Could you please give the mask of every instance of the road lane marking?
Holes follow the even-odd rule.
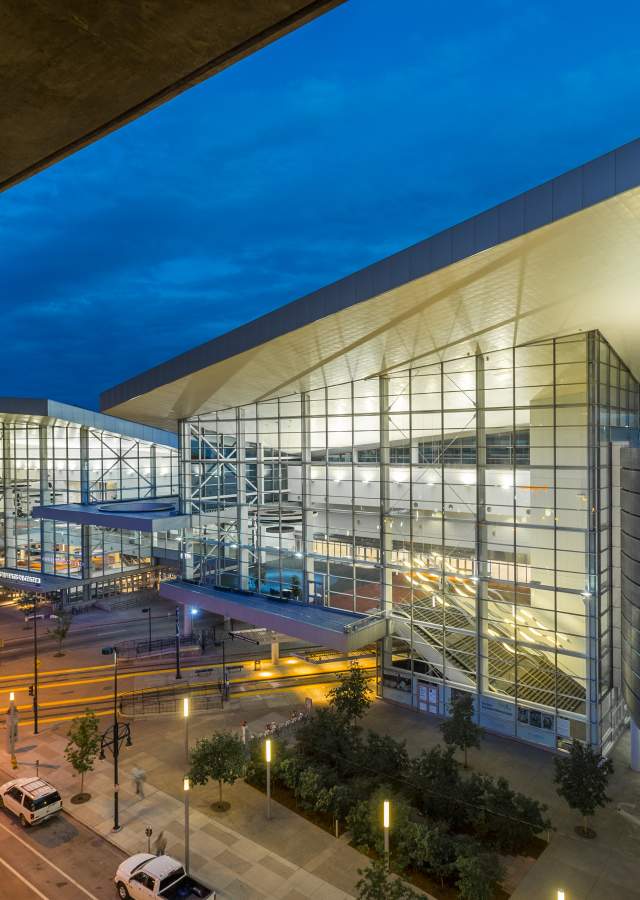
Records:
[[[0,856],[0,865],[3,865],[7,869],[17,878],[22,882],[36,895],[43,900],[51,900],[42,893],[29,881],[25,878],[5,860]]]
[[[70,876],[48,859],[25,840],[17,835],[13,830],[0,823],[0,828],[6,832],[14,839],[23,845],[44,862],[52,868],[84,894],[91,900],[100,900],[96,896],[87,890]],[[49,898],[44,899],[49,900]]]

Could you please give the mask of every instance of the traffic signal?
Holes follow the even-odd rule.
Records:
[[[28,691],[30,697],[33,697],[34,695],[34,686],[33,684],[29,686]]]

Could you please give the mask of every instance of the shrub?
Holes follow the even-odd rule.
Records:
[[[411,900],[420,897],[410,887],[400,880],[390,875],[387,871],[383,861],[374,861],[364,870],[359,869],[358,874],[362,877],[357,884],[358,900]]]
[[[502,852],[517,853],[525,849],[535,834],[552,826],[549,819],[543,815],[547,807],[524,795],[514,791],[506,780],[500,776],[496,781],[486,776],[482,778],[483,790],[482,796],[478,798],[479,806],[471,812],[470,819],[471,825],[479,836],[489,840],[494,847]]]
[[[458,873],[457,888],[460,900],[492,900],[499,882],[503,875],[503,869],[496,854],[483,852],[479,847],[471,842],[466,842],[461,844],[460,852],[456,859],[455,866]]]
[[[433,818],[453,821],[456,814],[461,780],[459,771],[460,765],[454,758],[452,749],[437,746],[428,750],[423,750],[420,755],[412,760],[409,766],[409,792],[412,800],[421,812]]]

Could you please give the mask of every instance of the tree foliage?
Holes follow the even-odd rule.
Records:
[[[72,620],[70,614],[63,614],[58,620],[55,626],[49,630],[50,634],[58,641],[58,650],[56,655],[59,656],[63,655],[63,643],[66,638],[69,631]]]
[[[557,786],[557,793],[565,799],[570,808],[578,810],[583,818],[583,830],[586,832],[588,818],[594,816],[598,807],[604,807],[611,799],[606,792],[610,776],[614,773],[613,760],[603,757],[589,746],[574,740],[567,756],[555,758],[555,775],[554,780]]]
[[[389,874],[386,869],[383,861],[375,860],[364,870],[359,869],[358,873],[361,877],[356,886],[358,891],[357,900],[411,900],[420,896],[406,884],[399,879]]]
[[[81,784],[80,793],[84,793],[84,778],[86,773],[93,770],[95,760],[100,749],[100,739],[98,731],[98,721],[96,715],[88,708],[82,716],[74,718],[67,734],[68,740],[64,753],[66,759],[81,777]]]
[[[463,847],[456,860],[456,867],[458,874],[457,887],[460,900],[492,900],[495,894],[496,888],[504,873],[498,857],[493,853],[487,853],[472,842]]]
[[[440,727],[445,743],[464,752],[464,767],[467,768],[467,750],[473,747],[479,748],[481,739],[484,733],[483,729],[474,722],[474,699],[472,694],[466,693],[457,696],[450,704],[450,717],[443,722]]]
[[[222,803],[222,783],[232,784],[244,774],[245,764],[245,758],[244,747],[239,737],[231,732],[218,731],[213,733],[212,737],[199,739],[190,754],[190,764],[189,777],[192,784],[197,785],[204,785],[210,780],[217,781],[219,786],[219,803]]]
[[[352,661],[349,672],[340,676],[338,685],[328,692],[328,696],[331,707],[349,724],[353,724],[363,716],[372,703],[370,697],[371,691],[367,677],[356,661]]]

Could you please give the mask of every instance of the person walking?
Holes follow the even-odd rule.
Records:
[[[146,774],[144,770],[137,768],[133,768],[131,772],[135,787],[136,796],[143,800],[144,797],[144,782],[146,778]]]
[[[167,840],[162,829],[158,834],[153,843],[154,852],[157,856],[161,856],[166,852]]]

